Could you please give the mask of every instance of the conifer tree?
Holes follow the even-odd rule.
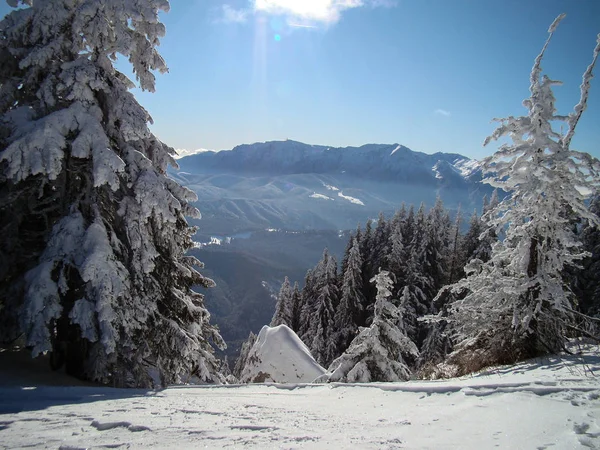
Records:
[[[454,283],[463,277],[464,273],[463,269],[466,263],[464,253],[464,246],[463,237],[460,232],[460,229],[462,225],[462,215],[460,208],[457,212],[455,222],[451,230],[449,266],[447,283]]]
[[[246,341],[244,341],[242,345],[240,350],[240,354],[236,362],[233,370],[233,374],[239,381],[246,365],[250,351],[254,345],[257,339],[257,335],[251,331]]]
[[[291,324],[290,326],[294,332],[299,333],[301,316],[302,300],[301,292],[299,288],[297,280],[294,284],[292,294],[292,311]]]
[[[581,238],[583,243],[583,249],[588,252],[588,256],[585,260],[583,266],[578,272],[577,278],[579,295],[578,300],[577,309],[581,312],[590,316],[600,318],[600,228],[586,224],[581,234]],[[590,211],[600,217],[600,195],[595,195],[590,204]]]
[[[304,343],[310,344],[311,340],[310,331],[314,316],[314,312],[316,308],[316,282],[314,274],[315,268],[308,270],[305,276],[305,282],[301,294],[300,319],[297,333]]]
[[[288,277],[286,276],[278,294],[276,307],[270,326],[275,327],[283,324],[289,327],[291,327],[293,316],[293,308],[292,289]]]
[[[479,259],[486,263],[489,260],[487,252],[482,250],[481,238],[480,237],[484,230],[484,226],[480,216],[475,210],[470,218],[469,224],[469,228],[464,238],[463,245],[463,251],[465,258],[465,262],[469,262],[473,259]]]
[[[361,271],[362,263],[358,241],[353,237],[346,268],[344,273],[339,306],[336,315],[336,327],[340,349],[340,353],[345,350],[356,335],[364,302],[362,290],[362,275]]]
[[[318,295],[316,301],[316,309],[311,328],[311,335],[312,339],[309,347],[314,358],[320,365],[327,366],[337,355],[337,346],[334,334],[336,308],[338,307],[339,297],[337,282],[337,263],[334,257],[329,255],[326,248],[323,259],[319,265],[319,282]]]
[[[441,198],[438,197],[434,206],[430,211],[426,219],[425,232],[424,238],[422,243],[424,247],[423,264],[423,274],[428,282],[421,288],[429,299],[433,299],[441,287],[445,285],[449,276],[448,271],[449,265],[449,237],[451,225],[449,216],[443,205]]]
[[[334,361],[329,367],[330,375],[327,381],[360,382],[391,381],[404,381],[410,378],[410,367],[414,364],[419,355],[417,347],[403,332],[396,324],[402,321],[401,312],[390,299],[392,295],[393,284],[388,271],[381,271],[371,280],[375,284],[378,292],[375,305],[373,322],[369,328],[364,328],[352,342],[347,351]]]
[[[73,375],[118,385],[151,385],[150,370],[157,368],[163,384],[174,383],[193,372],[205,381],[217,379],[216,364],[210,343],[224,345],[203,303],[203,296],[191,290],[192,285],[209,287],[214,283],[195,270],[203,265],[185,252],[191,247],[194,230],[188,226],[185,216],[200,217],[192,204],[197,196],[166,176],[167,165],[175,166],[174,150],[157,139],[148,128],[151,118],[129,91],[135,85],[113,66],[118,53],[130,61],[141,89],[154,92],[155,73],[168,71],[156,48],[166,31],[157,14],[170,8],[167,0],[116,1],[10,0],[9,5],[22,7],[8,14],[0,23],[0,225],[3,233],[0,249],[2,267],[0,326],[13,336],[22,331],[33,355],[66,349]]]
[[[376,273],[380,268],[387,269],[386,250],[390,232],[389,225],[383,213],[381,211],[378,216],[377,225],[373,234],[373,239],[370,247],[369,264],[373,273]]]
[[[509,136],[514,143],[502,145],[497,153],[484,161],[483,171],[487,178],[483,181],[508,193],[507,197],[488,213],[490,225],[498,231],[505,228],[505,240],[494,245],[490,262],[483,264],[477,259],[467,267],[469,277],[455,285],[455,290],[466,292],[465,298],[452,304],[452,322],[457,339],[486,349],[491,357],[487,362],[505,362],[541,353],[556,352],[562,349],[567,333],[574,331],[573,312],[573,298],[567,281],[563,277],[565,270],[585,256],[573,231],[571,217],[576,216],[597,226],[598,218],[587,209],[582,186],[592,192],[600,185],[600,162],[588,154],[572,150],[570,144],[577,124],[586,106],[594,66],[600,51],[600,36],[594,51],[592,62],[584,74],[580,100],[573,113],[566,116],[557,115],[552,86],[560,83],[542,75],[541,60],[563,14],[550,26],[548,38],[532,69],[530,81],[531,96],[522,103],[528,110],[527,116],[503,118],[499,127],[486,141]],[[562,135],[551,127],[556,121],[567,123],[567,132]]]

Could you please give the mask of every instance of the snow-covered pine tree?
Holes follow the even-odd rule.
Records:
[[[484,262],[487,262],[489,254],[481,251],[481,241],[480,237],[484,230],[484,225],[479,214],[475,210],[469,219],[469,228],[463,240],[463,248],[462,250],[466,263],[476,258],[480,259]]]
[[[283,324],[289,327],[291,327],[293,312],[292,296],[293,292],[288,277],[286,276],[278,294],[275,311],[269,327],[274,327]]]
[[[406,220],[402,222],[402,229],[401,229],[405,247],[412,245],[415,232],[416,223],[415,222],[415,218],[414,205],[411,204],[409,208]]]
[[[302,302],[302,297],[297,280],[294,284],[292,292],[292,299],[291,303],[292,307],[291,310],[292,314],[291,319],[291,323],[290,327],[294,332],[299,333],[301,316]]]
[[[250,351],[254,345],[257,339],[257,335],[251,331],[246,341],[244,341],[241,347],[239,356],[236,362],[233,370],[233,374],[239,381],[246,365]]]
[[[342,257],[340,274],[343,278],[347,265],[350,252],[355,238],[360,244],[362,236],[361,226],[359,222],[355,234],[350,236],[348,240]]]
[[[577,307],[579,311],[593,317],[600,318],[600,228],[588,224],[583,227],[581,238],[585,249],[589,255],[585,260],[583,266],[577,273],[577,289],[580,294]],[[590,204],[590,210],[595,214],[600,216],[600,195],[596,194]]]
[[[396,280],[397,289],[405,284],[407,259],[408,251],[402,231],[403,227],[403,221],[397,214],[392,221],[391,226],[390,237],[388,241],[386,252],[387,265]]]
[[[320,278],[315,314],[312,320],[311,331],[312,340],[309,347],[313,356],[317,362],[323,366],[327,366],[337,355],[337,344],[335,340],[335,317],[336,311],[339,301],[339,290],[337,284],[338,280],[337,271],[337,262],[334,256],[329,255],[326,248],[320,265],[319,276]]]
[[[359,246],[358,242],[356,238],[351,238],[352,246],[349,252],[345,272],[343,273],[340,302],[335,317],[335,326],[338,338],[339,352],[345,351],[357,333],[359,323],[364,302],[362,290],[362,275],[361,271],[362,263]]]
[[[400,310],[389,300],[392,294],[393,283],[387,271],[381,271],[371,280],[376,284],[377,294],[374,310],[373,322],[369,328],[363,328],[347,350],[329,366],[330,375],[328,381],[333,382],[337,381],[346,382],[404,381],[410,379],[410,368],[419,356],[418,349],[395,323],[402,322]]]
[[[400,306],[403,310],[403,318],[409,338],[420,346],[427,334],[426,326],[418,321],[419,318],[432,312],[432,301],[436,292],[436,278],[441,281],[441,274],[444,269],[440,260],[442,253],[437,241],[438,235],[437,225],[433,223],[441,223],[443,215],[443,208],[437,210],[435,214],[433,208],[427,216],[425,212],[425,205],[422,203],[417,211],[414,222],[411,241],[407,249],[406,258],[406,272],[403,289],[399,292],[400,300]],[[437,222],[432,217],[440,217]]]
[[[381,211],[378,216],[377,224],[374,231],[373,238],[370,248],[370,254],[369,259],[373,276],[379,269],[387,269],[387,261],[386,254],[387,244],[389,240],[390,230],[388,222]]]
[[[454,283],[464,277],[464,271],[463,269],[466,263],[464,251],[464,238],[460,232],[463,219],[461,210],[459,208],[456,214],[455,222],[451,230],[449,260],[448,278],[447,283]]]
[[[298,330],[296,332],[303,342],[308,344],[312,341],[311,328],[314,317],[314,312],[316,308],[316,278],[314,274],[316,267],[312,269],[308,269],[305,276],[304,285],[301,294],[300,316]]]
[[[190,290],[193,285],[210,286],[214,283],[195,270],[202,263],[184,254],[192,244],[193,229],[189,227],[184,216],[200,216],[191,204],[197,196],[165,175],[168,164],[176,166],[172,156],[175,151],[158,140],[147,128],[151,118],[129,91],[135,85],[113,66],[118,54],[129,60],[142,90],[154,91],[154,73],[168,70],[156,47],[166,30],[158,17],[159,10],[169,10],[168,0],[142,0],[126,2],[114,0],[9,0],[10,6],[19,7],[0,21],[0,209],[2,280],[0,287],[1,327],[14,337],[21,329],[33,355],[66,347],[71,372],[78,376],[118,385],[151,385],[148,368],[157,368],[163,384],[176,382],[193,372],[205,381],[215,380],[215,362],[210,341],[220,346],[224,345],[203,303],[203,296]]]
[[[407,260],[404,285],[398,292],[399,300],[399,307],[402,312],[402,326],[409,338],[419,346],[425,337],[426,331],[422,330],[426,327],[417,319],[431,313],[430,302],[426,294],[423,292],[422,287],[428,283],[421,271],[418,255],[413,253],[408,255]]]
[[[594,51],[592,62],[584,73],[580,100],[573,113],[566,116],[557,115],[552,86],[560,83],[542,75],[541,60],[563,14],[550,25],[548,38],[532,69],[530,90],[532,95],[522,103],[528,110],[527,116],[503,118],[499,127],[484,143],[509,135],[513,143],[504,145],[483,163],[485,182],[506,192],[508,196],[488,213],[491,225],[498,231],[505,228],[505,239],[494,246],[491,260],[486,264],[477,259],[467,267],[468,278],[456,284],[453,290],[466,292],[466,297],[452,304],[452,324],[464,356],[476,348],[479,365],[506,362],[540,353],[555,352],[562,349],[567,332],[573,331],[573,299],[567,282],[563,278],[564,270],[585,256],[573,232],[572,217],[578,217],[597,226],[598,218],[586,207],[584,190],[594,191],[600,183],[600,162],[587,154],[569,148],[578,121],[586,107],[592,73],[600,48],[600,35]],[[560,134],[551,127],[557,121],[567,123],[567,134]],[[466,356],[462,362],[472,364]]]
[[[373,222],[370,218],[366,224],[363,232],[362,237],[359,241],[360,251],[362,262],[363,292],[364,301],[363,312],[361,319],[361,325],[365,325],[372,317],[372,310],[375,300],[376,291],[369,281],[373,275],[376,268],[374,268],[371,259],[371,249],[373,245],[374,234],[373,229]]]

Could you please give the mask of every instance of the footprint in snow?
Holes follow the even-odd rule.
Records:
[[[102,423],[96,420],[91,423],[91,426],[95,428],[99,431],[104,431],[116,428],[126,428],[131,432],[152,431],[149,427],[138,425],[134,425],[129,422],[124,421],[110,422],[106,422]]]

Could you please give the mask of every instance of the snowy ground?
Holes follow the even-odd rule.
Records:
[[[557,449],[600,448],[600,353],[596,350],[581,357],[549,358],[502,368],[472,377],[443,381],[358,385],[252,385],[229,387],[176,387],[156,392],[111,389],[86,386],[31,386],[23,379],[0,378],[0,448],[49,448],[58,449],[109,448],[261,448],[462,449]]]

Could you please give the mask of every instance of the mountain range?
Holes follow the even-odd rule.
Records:
[[[460,206],[469,213],[480,206],[482,197],[490,192],[489,186],[481,184],[480,163],[458,154],[438,153],[431,155],[413,151],[399,144],[370,144],[359,147],[338,148],[306,144],[289,140],[241,145],[229,151],[205,152],[179,159],[180,170],[170,175],[199,194],[198,206],[204,218],[198,225],[207,234],[229,234],[268,228],[295,230],[328,229],[352,229],[370,217],[374,219],[380,211],[391,214],[403,203],[419,205],[422,201],[430,207],[439,195],[449,209],[456,209]]]

